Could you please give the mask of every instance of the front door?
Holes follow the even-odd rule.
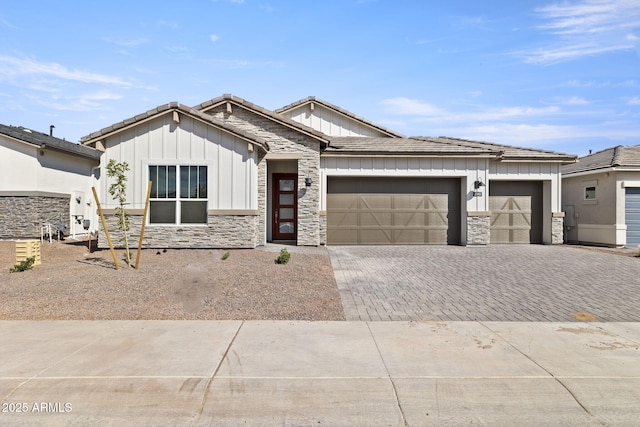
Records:
[[[297,232],[297,174],[273,174],[273,210],[272,214],[273,222],[273,240],[296,240]]]

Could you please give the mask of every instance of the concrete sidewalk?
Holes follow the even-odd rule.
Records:
[[[637,425],[640,415],[640,323],[438,322],[157,321],[0,321],[0,425],[197,425],[350,426],[499,425],[540,426]]]

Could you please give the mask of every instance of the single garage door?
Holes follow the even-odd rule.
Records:
[[[489,207],[491,212],[490,243],[494,244],[507,243],[518,243],[522,244],[537,243],[542,243],[542,223],[543,219],[542,202],[542,182],[536,181],[491,181],[489,193]]]
[[[327,243],[336,245],[367,244],[385,245],[390,244],[460,244],[460,179],[453,179],[346,177],[329,177],[327,193]]]
[[[625,188],[625,223],[627,228],[626,237],[627,246],[636,247],[640,245],[640,188]]]

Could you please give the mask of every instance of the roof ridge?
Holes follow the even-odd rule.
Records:
[[[222,102],[233,102],[240,106],[254,111],[267,116],[274,120],[295,128],[308,134],[326,143],[328,142],[328,136],[323,133],[268,109],[259,105],[246,100],[243,98],[230,94],[222,94],[224,95],[203,102],[191,108],[201,111],[207,108],[218,104]]]

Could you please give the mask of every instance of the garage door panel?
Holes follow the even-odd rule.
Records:
[[[530,243],[531,239],[531,208],[532,204],[531,200],[531,196],[490,196],[489,199],[491,214],[490,237],[491,243]]]
[[[625,223],[627,228],[626,235],[626,245],[632,247],[636,247],[640,245],[640,188],[625,188]]]
[[[329,244],[447,244],[449,228],[448,217],[448,194],[327,194],[327,239]]]

